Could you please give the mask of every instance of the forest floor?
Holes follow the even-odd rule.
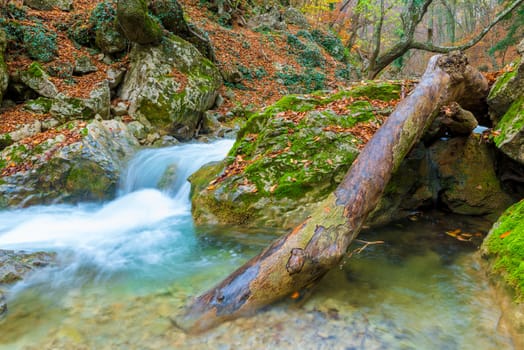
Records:
[[[180,0],[188,19],[208,34],[214,46],[218,67],[237,67],[243,74],[243,80],[237,84],[224,84],[220,89],[220,93],[224,98],[224,103],[215,111],[220,114],[231,112],[236,116],[241,116],[268,106],[290,92],[284,81],[277,74],[282,67],[289,67],[297,71],[303,71],[299,59],[300,53],[291,51],[286,38],[288,34],[296,34],[301,28],[289,25],[286,32],[270,31],[254,31],[235,23],[229,28],[218,23],[216,15],[196,1]],[[61,93],[71,97],[87,97],[95,85],[107,78],[108,68],[120,68],[129,66],[127,54],[112,59],[109,65],[103,54],[75,43],[67,34],[67,29],[72,25],[90,27],[89,17],[92,11],[101,1],[73,0],[73,11],[66,12],[58,10],[42,11],[27,9],[27,25],[37,20],[48,30],[57,34],[58,56],[50,62],[43,64],[44,68],[51,69],[67,65],[74,65],[77,57],[88,56],[97,67],[97,71],[86,75],[76,76],[72,79],[67,78],[51,77],[52,81]],[[43,120],[51,116],[36,114],[24,109],[22,104],[4,105],[0,111],[0,133],[7,133],[17,129],[20,125],[33,123],[36,119]],[[337,77],[337,70],[343,65],[328,54],[324,49],[320,48],[324,63],[318,70],[325,76],[321,87],[326,90],[334,90],[346,88],[356,83]],[[9,45],[5,57],[10,74],[30,66],[33,61],[16,45]],[[498,73],[488,73],[489,81],[494,81]],[[27,143],[35,141],[28,138]],[[7,21],[14,20],[8,17]]]

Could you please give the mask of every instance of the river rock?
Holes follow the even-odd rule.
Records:
[[[492,215],[494,219],[513,202],[506,193],[502,190],[494,169],[494,155],[488,144],[481,142],[479,134],[473,134],[468,137],[458,137],[447,140],[437,141],[430,149],[430,156],[438,172],[437,177],[439,181],[439,201],[454,213],[469,215]]]
[[[21,280],[30,272],[37,268],[40,268],[48,266],[54,263],[56,255],[55,253],[39,252],[30,252],[5,250],[0,249],[0,285],[13,283]]]
[[[124,123],[114,120],[94,120],[90,122],[70,121],[64,127],[65,133],[54,136],[36,146],[15,143],[0,152],[0,161],[3,166],[2,171],[5,175],[0,186],[0,206],[22,206],[60,202],[73,202],[110,199],[114,197],[121,172],[128,158],[134,153],[138,146],[138,141],[129,131]]]
[[[252,116],[240,131],[236,142],[226,161],[205,166],[190,177],[192,188],[193,217],[198,224],[220,223],[253,226],[259,225],[290,228],[303,220],[339,183],[358,154],[362,139],[348,129],[360,122],[374,121],[375,115],[385,111],[374,107],[367,101],[355,101],[349,104],[345,112],[335,112],[338,102],[361,96],[390,100],[399,96],[400,88],[399,84],[371,83],[370,84],[338,93],[333,96],[287,96],[263,111]]]
[[[121,86],[120,97],[129,101],[129,114],[145,124],[149,123],[163,134],[170,134],[180,139],[188,139],[194,136],[196,128],[203,116],[204,112],[213,106],[217,95],[217,90],[222,84],[220,73],[212,63],[201,55],[195,47],[177,36],[172,35],[164,38],[159,46],[134,46],[130,54],[130,67]]]
[[[3,99],[4,94],[7,90],[9,78],[9,74],[7,68],[4,58],[5,48],[6,50],[7,40],[6,35],[3,29],[0,29],[0,106]]]
[[[524,245],[524,200],[521,201],[508,208],[493,226],[481,247],[481,253],[488,278],[496,286],[497,298],[502,309],[501,322],[507,326],[512,333],[516,348],[524,348],[524,276],[522,268]]]

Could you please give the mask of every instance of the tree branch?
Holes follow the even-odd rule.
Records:
[[[426,43],[420,42],[412,42],[410,45],[410,49],[418,49],[438,53],[446,53],[457,50],[465,50],[473,46],[479,42],[493,27],[512,11],[524,3],[524,0],[515,0],[514,2],[500,13],[475,37],[470,40],[466,43],[461,45],[451,46],[440,46],[427,42]]]

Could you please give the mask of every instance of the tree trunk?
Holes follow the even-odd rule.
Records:
[[[261,308],[295,292],[302,292],[320,279],[330,269],[339,265],[350,244],[358,234],[366,219],[377,204],[391,176],[443,106],[453,101],[466,105],[473,104],[485,98],[488,90],[487,82],[480,73],[469,66],[466,57],[458,52],[447,56],[433,56],[423,77],[410,96],[403,100],[358,156],[338,188],[324,201],[324,205],[291,232],[275,241],[257,256],[253,258],[212,289],[195,299],[183,316],[175,321],[178,326],[190,332],[200,332],[227,320],[251,314]]]

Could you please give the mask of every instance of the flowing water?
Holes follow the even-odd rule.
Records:
[[[210,287],[269,243],[279,232],[241,232],[228,228],[194,229],[191,218],[187,177],[205,163],[222,159],[232,145],[232,141],[224,140],[208,144],[192,144],[139,152],[129,165],[118,198],[110,203],[42,206],[0,212],[0,249],[46,250],[58,252],[58,265],[37,272],[11,288],[7,294],[9,313],[0,323],[0,349],[432,349],[513,349],[511,340],[499,325],[500,312],[478,267],[473,244],[456,241],[443,233],[457,227],[471,232],[486,228],[477,222],[452,221],[450,217],[437,217],[365,232],[362,239],[385,242],[370,246],[327,275],[308,300],[285,301],[254,317],[227,323],[202,335],[186,335],[172,325],[171,318],[179,313],[190,297]]]

